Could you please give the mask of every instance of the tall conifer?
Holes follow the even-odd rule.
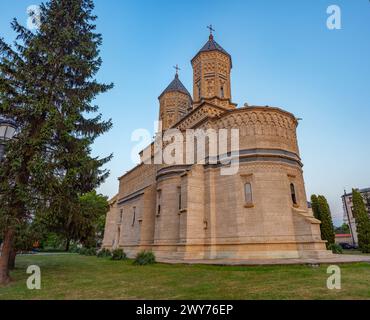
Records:
[[[318,210],[321,222],[321,227],[320,225],[321,231],[322,239],[327,241],[327,246],[328,246],[335,243],[335,236],[331,213],[329,205],[325,197],[321,195],[319,195],[317,199],[318,199]]]
[[[71,207],[80,195],[90,191],[101,183],[109,173],[101,168],[111,157],[100,159],[92,157],[90,147],[96,138],[111,128],[111,121],[103,121],[97,106],[92,103],[97,95],[111,89],[112,85],[101,84],[94,79],[102,63],[99,53],[102,37],[95,30],[94,22],[97,18],[93,14],[94,5],[92,0],[51,0],[40,7],[40,28],[33,33],[14,20],[12,26],[17,35],[17,43],[12,47],[0,38],[0,114],[16,121],[19,131],[16,139],[7,145],[6,156],[0,167],[1,204],[0,209],[0,228],[4,241],[3,250],[0,260],[0,283],[9,282],[8,262],[16,234],[15,225],[27,219],[40,210],[51,209],[53,205]],[[59,210],[58,214],[64,215],[65,210]]]
[[[319,220],[320,220],[320,215],[318,205],[318,199],[316,195],[312,195],[311,198],[311,205],[313,212],[315,218]]]
[[[370,219],[363,199],[359,191],[353,189],[352,193],[353,201],[353,213],[356,223],[358,238],[358,243],[360,250],[365,253],[370,253]]]

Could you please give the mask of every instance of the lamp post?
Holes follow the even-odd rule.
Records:
[[[5,151],[5,145],[7,141],[12,140],[16,132],[16,123],[13,121],[0,116],[0,161],[3,159]]]

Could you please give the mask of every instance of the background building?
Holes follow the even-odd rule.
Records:
[[[350,230],[353,236],[353,241],[357,246],[358,240],[355,218],[354,219],[353,210],[353,204],[352,193],[347,193],[346,190],[342,196],[342,197],[344,213],[344,219],[343,217],[344,222],[350,226]],[[366,205],[369,216],[370,218],[370,188],[365,188],[363,189],[358,189],[362,196]]]

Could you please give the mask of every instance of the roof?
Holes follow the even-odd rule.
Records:
[[[200,50],[193,59],[193,60],[202,52],[218,51],[228,56],[230,56],[229,57],[231,61],[231,55],[217,43],[214,39],[213,35],[211,34],[208,41],[207,42]]]
[[[370,192],[370,188],[365,188],[361,189],[357,189],[357,191],[359,191],[361,193],[366,193]],[[347,196],[352,196],[352,192],[350,193],[345,193],[342,197],[342,198],[346,196],[349,197]]]
[[[164,94],[170,92],[180,92],[188,95],[191,96],[190,94],[184,85],[183,85],[178,76],[178,74],[176,74],[174,79],[164,91],[163,91],[159,97],[159,98]]]

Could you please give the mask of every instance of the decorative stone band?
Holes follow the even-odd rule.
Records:
[[[302,164],[295,160],[288,159],[283,157],[275,156],[269,156],[262,155],[258,156],[254,156],[242,157],[239,159],[239,163],[256,162],[273,162],[282,163],[299,166],[302,167]],[[216,163],[218,164],[209,164],[205,165],[205,168],[216,168],[224,166],[228,166],[221,163]]]
[[[146,188],[147,187],[145,187],[123,198],[119,199],[117,204],[120,205],[124,204],[125,203],[135,199],[143,195]]]
[[[156,177],[157,181],[167,178],[175,176],[180,176],[185,172],[192,166],[190,165],[172,165],[174,166],[165,167],[158,170],[157,175]]]
[[[240,163],[260,161],[269,161],[282,162],[294,165],[299,165],[302,169],[303,165],[299,156],[295,153],[288,151],[280,149],[265,149],[257,148],[255,149],[245,149],[239,151],[239,161]],[[219,167],[225,165],[219,159],[231,158],[231,153],[227,153],[229,154],[224,154],[217,157],[217,164],[215,158],[206,158],[206,168],[211,167]],[[234,155],[233,158],[238,157]]]
[[[239,151],[239,163],[256,162],[278,162],[303,167],[300,157],[296,154],[285,150],[277,149],[247,149]],[[156,180],[160,181],[168,178],[180,176],[190,169],[192,165],[175,165],[162,168],[157,171]],[[118,200],[118,205],[121,205],[125,203],[135,199],[143,195],[147,186],[135,192],[128,195]],[[217,163],[213,160],[214,164],[208,162],[211,160],[207,156],[206,161],[205,168],[215,168],[227,165],[221,163],[220,159],[224,159],[225,157],[229,157],[232,155],[229,153],[217,157]]]
[[[272,162],[270,161],[284,163],[298,166],[302,169],[303,165],[300,158],[297,154],[285,150],[277,149],[246,149],[244,150],[240,150],[239,155],[240,156],[234,155],[234,157],[239,158],[239,163],[254,162]],[[162,168],[158,171],[156,177],[157,181],[176,176],[179,176],[191,168],[192,165],[175,165]],[[217,159],[208,157],[205,160],[205,168],[215,168],[228,165],[223,164],[220,159],[231,158],[231,153],[218,156]]]

